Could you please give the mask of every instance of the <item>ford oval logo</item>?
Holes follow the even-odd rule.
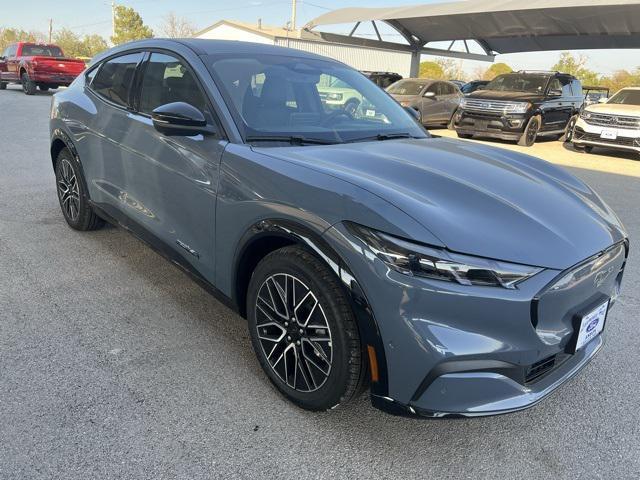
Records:
[[[586,330],[587,333],[591,333],[598,325],[599,323],[599,319],[597,318],[593,320],[587,325]]]

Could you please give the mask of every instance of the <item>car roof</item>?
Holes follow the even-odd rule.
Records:
[[[195,38],[173,39],[154,38],[154,39],[137,40],[120,45],[100,54],[100,59],[122,51],[140,48],[165,48],[170,49],[179,45],[186,46],[199,56],[219,54],[245,54],[264,55],[268,54],[277,55],[283,55],[304,58],[310,58],[340,63],[335,60],[315,54],[294,49],[272,45],[240,41],[204,39]]]

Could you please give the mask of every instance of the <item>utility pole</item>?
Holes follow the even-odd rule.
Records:
[[[297,0],[292,0],[292,10],[291,21],[291,25],[290,27],[292,31],[296,31],[296,14]]]
[[[53,21],[50,17],[49,22],[49,28],[48,43],[51,44],[52,40],[53,22]]]
[[[115,31],[116,15],[116,4],[114,0],[111,1],[112,15],[112,37],[115,37],[116,33]]]

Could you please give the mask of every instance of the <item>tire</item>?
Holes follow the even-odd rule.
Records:
[[[569,121],[566,128],[564,134],[558,139],[561,141],[565,143],[569,143],[572,141],[573,135],[573,131],[578,118],[578,116],[574,115]]]
[[[0,82],[0,90],[6,90],[7,84],[6,82]]]
[[[536,140],[541,124],[541,120],[539,116],[533,116],[529,121],[525,130],[523,134],[518,141],[518,145],[523,146],[529,147],[533,146]]]
[[[579,153],[588,153],[588,154],[592,153],[593,149],[593,147],[588,145],[585,145],[585,146],[573,144],[574,149]]]
[[[354,116],[360,104],[359,100],[354,99],[350,99],[345,103],[344,107],[344,111],[352,116]]]
[[[69,226],[75,230],[84,231],[89,231],[101,228],[104,224],[104,220],[97,216],[91,208],[85,182],[81,173],[80,165],[76,157],[65,147],[58,155],[55,168],[56,184],[59,202],[64,217]]]
[[[23,91],[26,95],[34,95],[36,92],[37,87],[35,83],[31,81],[27,73],[25,72],[21,75],[21,79]]]
[[[456,132],[458,137],[462,139],[470,139],[474,136],[471,134],[466,134],[458,132]]]
[[[278,391],[286,398],[301,408],[313,411],[329,410],[350,401],[360,393],[365,383],[366,369],[358,330],[353,313],[340,283],[332,271],[310,252],[297,245],[280,249],[267,255],[256,267],[249,284],[247,298],[247,315],[252,345],[262,368]],[[293,291],[296,295],[297,307],[293,307]]]
[[[38,86],[39,90],[44,92],[48,91],[50,87],[47,85],[40,85]]]

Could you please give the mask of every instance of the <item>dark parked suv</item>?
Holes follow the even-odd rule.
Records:
[[[341,63],[309,53],[261,44],[195,39],[155,40],[130,43],[105,52],[67,89],[54,96],[51,111],[51,156],[60,206],[67,224],[77,230],[95,230],[107,220],[125,227],[171,259],[248,320],[248,330],[259,363],[275,387],[293,403],[311,410],[329,410],[347,402],[369,387],[374,405],[394,413],[431,416],[501,414],[533,405],[575,375],[600,350],[607,314],[618,296],[628,252],[627,234],[613,211],[587,185],[561,169],[534,157],[455,140],[431,137],[408,112],[365,76]],[[321,99],[326,85],[339,82],[354,91],[370,107],[365,111],[327,108]],[[200,374],[209,380],[236,373],[223,369]],[[61,233],[61,241],[74,248],[75,238]],[[266,399],[256,394],[257,407]]]
[[[462,100],[454,118],[454,126],[460,138],[470,138],[474,135],[516,141],[523,146],[532,146],[538,136],[553,136],[564,137],[569,125],[573,124],[584,101],[581,82],[571,75],[555,72],[538,72],[520,71],[498,76],[481,90],[475,91]]]

